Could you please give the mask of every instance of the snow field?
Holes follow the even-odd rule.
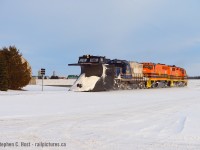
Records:
[[[78,150],[86,150],[90,149],[105,150],[127,149],[152,150],[196,150],[200,149],[200,117],[200,81],[196,80],[190,80],[188,87],[180,88],[153,89],[143,90],[131,90],[103,92],[76,92],[68,91],[68,88],[60,87],[44,87],[44,92],[41,91],[41,86],[28,86],[22,91],[16,91],[0,92],[0,136],[1,142],[12,142],[17,140],[26,142],[65,142],[67,145],[67,149]],[[42,149],[56,149],[46,147]],[[35,149],[33,147],[28,149]]]

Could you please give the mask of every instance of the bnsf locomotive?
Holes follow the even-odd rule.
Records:
[[[130,61],[115,59],[112,60],[102,56],[82,55],[84,56],[79,57],[78,63],[74,64],[69,64],[69,66],[81,66],[81,73],[79,77],[70,90],[75,91],[103,91],[107,90],[128,89],[134,89],[138,88],[142,89],[147,88],[154,88],[177,87],[182,87],[187,85],[187,75],[185,69],[174,66],[176,65],[171,66],[159,63],[157,64],[149,62],[137,63],[139,62]]]

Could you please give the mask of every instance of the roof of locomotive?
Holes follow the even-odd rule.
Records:
[[[69,64],[67,65],[71,66],[75,66],[88,65],[94,65],[105,64],[109,62],[111,60],[109,59],[108,59],[104,56],[100,56],[86,55],[82,55],[84,56],[80,56],[78,62],[79,63]]]
[[[78,63],[70,64],[67,65],[71,66],[75,66],[90,65],[108,64],[120,64],[124,65],[128,64],[132,62],[145,65],[163,65],[171,67],[174,67],[181,70],[185,70],[184,68],[178,67],[174,65],[169,65],[158,63],[146,62],[142,62],[140,63],[135,61],[131,61],[116,59],[108,59],[104,56],[98,56],[88,55],[84,55],[79,57]]]

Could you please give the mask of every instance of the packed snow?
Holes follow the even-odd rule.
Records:
[[[169,88],[155,89],[133,90],[114,91],[104,92],[74,92],[65,87],[55,87],[45,86],[42,93],[40,85],[30,85],[25,87],[23,91],[16,91],[0,92],[0,149],[14,149],[17,147],[2,147],[3,143],[13,143],[18,142],[31,143],[31,147],[22,147],[17,149],[49,149],[90,150],[131,150],[135,149],[142,150],[199,150],[200,148],[200,84],[200,80],[190,80],[188,86],[183,88]],[[66,147],[36,147],[35,144],[41,142],[66,143]]]

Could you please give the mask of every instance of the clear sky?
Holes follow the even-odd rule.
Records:
[[[200,0],[0,0],[0,47],[15,45],[32,66],[33,75],[37,75],[37,71],[42,67],[46,68],[47,75],[51,76],[55,70],[58,76],[65,76],[69,74],[80,74],[80,67],[68,67],[67,64],[77,62],[78,57],[84,54],[101,55],[113,59],[117,58],[136,61],[140,62],[149,61],[157,63],[165,63],[171,65],[175,65],[186,68],[189,75],[200,75]]]

